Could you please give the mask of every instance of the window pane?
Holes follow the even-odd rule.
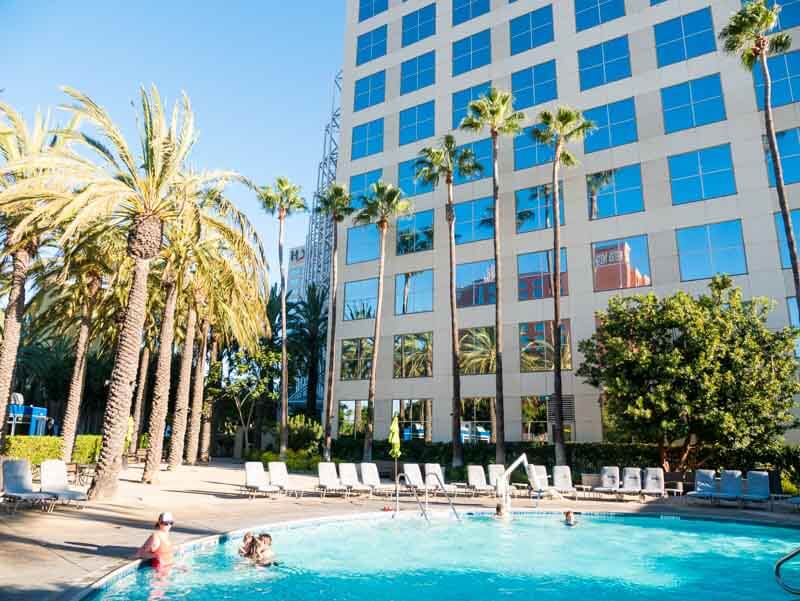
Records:
[[[516,233],[521,233],[551,228],[554,220],[553,207],[553,193],[551,184],[543,184],[536,187],[515,191],[516,223]],[[565,223],[564,216],[563,182],[560,182],[559,191],[559,218],[562,225]]]
[[[355,84],[354,105],[354,111],[358,111],[371,106],[384,102],[385,98],[385,71],[381,71],[364,78],[357,80]]]
[[[372,351],[372,338],[342,339],[342,346],[340,380],[361,380],[368,379],[371,367]]]
[[[355,226],[348,229],[347,250],[347,263],[350,264],[374,260],[379,257],[379,234],[376,224],[369,224],[361,226]]]
[[[392,404],[392,416],[398,416],[398,421],[402,441],[421,440],[432,442],[432,425],[433,403],[432,399],[393,399]]]
[[[550,371],[554,369],[555,345],[555,329],[553,320],[546,321],[519,323],[520,367],[522,372]],[[561,369],[572,370],[570,342],[570,319],[563,319],[561,323],[560,331],[561,351]]]
[[[409,60],[402,63],[401,68],[401,95],[435,84],[435,52],[432,51]]]
[[[473,35],[453,43],[452,48],[452,75],[455,76],[491,63],[491,37],[490,30],[486,29]]]
[[[592,244],[592,259],[595,291],[625,289],[651,285],[647,235],[605,241]]]
[[[366,199],[371,193],[371,186],[382,178],[382,169],[377,169],[372,171],[351,176],[350,181],[351,207],[355,209],[363,208]]]
[[[790,257],[782,214],[777,211],[774,216],[778,242],[781,264],[782,269],[787,269],[791,267]],[[792,227],[796,239],[800,231],[800,209],[795,209],[790,211]]]
[[[416,163],[417,159],[411,159],[398,165],[398,186],[406,197],[410,197],[430,192],[434,189],[432,185],[416,178]]]
[[[480,172],[468,177],[463,176],[457,172],[454,175],[454,184],[457,185],[478,180],[483,178],[492,177],[493,170],[492,151],[492,147],[491,138],[486,139],[462,145],[458,147],[458,151],[465,149],[471,150],[474,156],[475,160],[482,168]]]
[[[426,103],[401,111],[399,117],[399,144],[403,145],[411,143],[434,135],[434,113],[435,115],[434,100]]]
[[[706,8],[663,22],[654,26],[654,31],[658,66],[662,67],[698,56],[716,50],[714,30],[710,8]]]
[[[387,10],[388,6],[388,0],[359,0],[359,22],[363,21]]]
[[[778,151],[784,184],[791,184],[800,182],[800,128],[787,129],[776,133]],[[775,188],[775,177],[771,154],[765,139],[764,144],[764,149],[770,186]]]
[[[552,5],[547,5],[510,21],[510,47],[512,56],[550,42],[554,40]]]
[[[456,267],[456,298],[458,307],[467,307],[494,304],[496,299],[495,276],[495,267],[493,259],[479,262],[459,264]]]
[[[433,3],[409,14],[404,16],[402,22],[402,45],[404,47],[436,34],[436,4]]]
[[[387,45],[386,41],[387,35],[387,26],[385,25],[360,35],[357,39],[356,64],[360,65],[385,55],[387,50]]]
[[[644,210],[640,165],[636,164],[586,175],[588,209],[590,219],[595,220],[637,212]]]
[[[337,437],[342,438],[354,437],[358,438],[362,437],[367,427],[369,416],[367,400],[343,400],[339,401],[338,422],[338,430]]]
[[[459,330],[459,347],[460,369],[461,375],[483,375],[495,373],[496,368],[495,339],[494,327],[489,326]]]
[[[429,250],[433,249],[433,210],[428,210],[397,219],[397,235],[396,254],[400,255]]]
[[[627,36],[622,36],[578,51],[579,73],[581,91],[615,81],[630,77],[631,73],[629,49]]]
[[[452,0],[452,24],[454,27],[462,23],[475,18],[490,11],[490,0]]]
[[[747,272],[745,253],[740,220],[704,225],[676,230],[676,236],[682,281],[709,278],[718,273],[725,273],[729,275],[739,275]]]
[[[487,95],[491,85],[490,81],[452,94],[452,129],[458,129],[462,120],[467,116],[469,103],[483,96]]]
[[[351,160],[352,160],[379,153],[383,151],[383,132],[384,120],[381,118],[371,122],[356,126],[352,129],[352,137]]]
[[[376,306],[377,304],[378,282],[377,278],[349,282],[345,283],[344,292],[344,320],[370,319],[375,317]]]
[[[514,99],[514,107],[518,110],[540,104],[557,98],[556,63],[554,59],[544,63],[512,73],[512,92]]]
[[[455,222],[455,236],[456,244],[463,244],[492,238],[494,234],[494,206],[492,196],[467,202],[454,204]]]
[[[432,377],[433,357],[433,332],[428,332],[414,334],[403,334],[394,336],[394,348],[393,352],[394,362],[393,373],[395,378],[409,378]]]
[[[575,9],[576,31],[581,31],[620,17],[625,16],[625,11],[624,0],[575,0]]]
[[[462,407],[461,436],[463,444],[495,443],[495,399],[491,397],[462,398]]]
[[[553,250],[548,250],[518,255],[517,259],[518,277],[518,297],[520,301],[552,297],[553,293],[552,283],[553,263]],[[561,248],[560,253],[560,283],[562,295],[568,295],[567,255],[566,248]]]
[[[719,73],[662,89],[661,95],[665,129],[666,134],[678,131],[696,127],[726,119],[721,83]]]
[[[400,273],[395,276],[395,314],[400,315],[433,311],[433,271],[429,270]]]
[[[638,140],[635,105],[633,97],[607,105],[597,107],[587,110],[584,114],[587,119],[595,123],[596,129],[585,138],[584,145],[585,154],[634,142]]]
[[[672,156],[668,158],[673,205],[676,205],[729,195],[736,193],[736,187],[729,144],[699,150]]]
[[[548,144],[543,144],[536,140],[532,135],[532,131],[536,126],[530,126],[522,130],[514,139],[514,170],[520,170],[552,162],[554,154],[554,150],[552,146]]]

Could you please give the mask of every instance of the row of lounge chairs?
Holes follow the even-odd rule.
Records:
[[[700,469],[695,472],[695,489],[687,494],[687,499],[697,500],[719,504],[725,502],[743,506],[749,503],[771,503],[773,498],[770,492],[769,474],[765,471],[747,471],[746,486],[746,493],[744,489],[744,483],[741,470],[722,470],[718,480],[714,470]],[[800,499],[796,498],[786,500],[791,504],[800,503]]]
[[[21,459],[15,460],[4,460],[2,466],[3,480],[2,501],[9,507],[11,512],[15,512],[21,504],[25,503],[36,506],[40,506],[44,511],[52,512],[58,503],[67,504],[75,502],[79,508],[84,508],[83,504],[87,499],[86,494],[69,486],[67,476],[67,468],[65,462],[60,460],[47,460],[42,462],[40,469],[40,476],[41,484],[38,490],[34,488],[30,461]]]

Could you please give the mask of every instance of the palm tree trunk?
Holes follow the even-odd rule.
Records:
[[[11,284],[5,316],[2,344],[0,348],[0,448],[2,448],[5,428],[7,421],[7,408],[10,397],[21,333],[22,320],[25,309],[25,283],[33,249],[27,248],[21,248],[13,254],[13,268]]]
[[[143,428],[143,417],[150,358],[150,348],[146,343],[141,352],[139,365],[138,380],[135,396],[133,413],[134,423],[134,439],[132,442],[132,449],[135,454],[138,450],[139,440],[141,436]]]
[[[319,378],[319,363],[320,349],[315,346],[309,350],[309,355],[307,377],[306,412],[309,418],[316,420],[318,416],[317,409],[317,389]]]
[[[199,460],[205,463],[209,462],[214,419],[214,401],[213,397],[209,397],[205,402],[203,413],[201,432],[201,439],[199,456]],[[212,331],[211,337],[212,341],[209,362],[210,369],[218,360],[218,336]]]
[[[408,304],[410,292],[410,278],[411,274],[409,272],[405,272],[404,275],[403,298],[403,302],[402,306],[403,310],[403,314],[407,314],[408,310]]]
[[[502,262],[499,230],[501,226],[499,194],[498,137],[498,132],[492,131],[493,157],[493,190],[494,212],[494,254],[496,278],[495,330],[496,344],[496,390],[495,409],[497,425],[496,440],[496,463],[505,464],[505,434],[504,411],[503,376],[503,344],[502,297],[501,293],[502,285]]]
[[[181,354],[178,383],[173,416],[172,433],[170,439],[170,446],[167,470],[175,470],[180,466],[182,461],[186,435],[192,364],[197,316],[196,308],[190,299],[190,306],[187,320],[185,337]]]
[[[208,320],[204,319],[201,326],[201,338],[198,345],[198,356],[196,361],[193,382],[191,416],[190,420],[184,459],[187,464],[193,465],[197,462],[203,405],[205,368],[206,362],[207,342],[210,326]]]
[[[795,237],[791,220],[791,215],[786,198],[784,186],[783,170],[780,160],[777,144],[776,133],[774,127],[771,103],[771,79],[767,61],[766,48],[759,53],[759,59],[765,84],[764,89],[765,93],[764,104],[765,127],[775,176],[776,188],[780,209],[784,224],[784,228],[790,260],[795,290],[795,298],[799,309],[800,307],[800,267],[798,263],[798,257]]]
[[[287,334],[288,326],[287,322],[286,293],[286,275],[284,265],[283,255],[285,232],[285,210],[279,209],[279,261],[281,281],[281,327],[282,331],[281,352],[281,400],[280,423],[280,460],[285,462],[288,446],[288,365]]]
[[[331,461],[332,439],[332,428],[334,401],[335,364],[335,355],[338,294],[338,225],[335,214],[333,218],[333,240],[331,262],[329,328],[330,332],[328,347],[327,382],[325,389],[325,434],[323,454],[325,461]]]
[[[156,371],[148,429],[149,444],[142,479],[143,483],[157,483],[162,460],[166,417],[168,411],[174,336],[175,330],[175,310],[177,302],[178,290],[177,284],[174,280],[170,279],[162,282],[166,289],[166,297],[159,335],[159,348],[156,365]]]
[[[84,388],[86,369],[86,361],[91,322],[91,310],[89,306],[90,298],[86,299],[82,308],[82,312],[78,335],[74,348],[75,361],[72,372],[62,428],[62,458],[64,462],[70,463],[75,440],[82,396]]]
[[[379,221],[378,226],[380,237],[380,253],[378,279],[378,294],[374,327],[372,357],[371,361],[367,405],[367,421],[365,430],[363,450],[363,461],[372,461],[372,448],[374,428],[374,407],[376,392],[376,384],[378,365],[378,358],[382,313],[385,261],[385,242],[388,225],[387,221]]]
[[[423,416],[424,422],[424,440],[427,444],[432,442],[432,430],[433,408],[433,404],[431,399],[426,399],[424,402],[424,412]]]
[[[566,454],[563,435],[562,392],[561,339],[560,306],[561,293],[560,286],[560,215],[558,169],[562,148],[562,143],[560,139],[556,146],[553,164],[553,262],[552,278],[553,300],[553,317],[554,379],[553,411],[555,422],[552,427],[556,465],[566,465]]]
[[[452,443],[452,463],[453,467],[463,466],[463,447],[461,435],[461,397],[459,347],[457,309],[456,257],[454,197],[452,175],[448,174],[447,179],[447,189],[448,197],[446,210],[447,214],[449,243],[449,291],[451,330],[451,365],[453,382],[451,411],[452,419],[451,429]]]
[[[102,443],[94,479],[88,492],[89,500],[98,500],[111,497],[115,494],[118,484],[118,477],[121,470],[125,436],[127,431],[140,348],[146,315],[147,283],[151,259],[134,255],[134,272],[123,324],[119,335],[114,365],[112,371],[102,430]],[[129,248],[136,245],[142,229],[146,229],[149,224],[145,223],[134,227],[133,243],[129,242]]]

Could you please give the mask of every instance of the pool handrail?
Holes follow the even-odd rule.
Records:
[[[779,586],[785,591],[793,595],[800,596],[800,588],[793,587],[785,583],[781,575],[781,569],[784,564],[800,555],[800,546],[777,561],[774,570],[775,578]]]
[[[447,499],[450,507],[458,522],[461,522],[461,519],[454,505],[451,497],[445,486],[440,474],[432,472],[428,474],[427,473],[426,478],[431,477],[438,481],[441,490]],[[426,504],[427,506],[427,501],[428,489],[426,485]]]
[[[430,520],[426,510],[423,506],[418,494],[417,487],[409,484],[407,475],[403,472],[398,472],[395,479],[396,485],[396,498],[395,517],[399,512],[399,504],[400,488],[399,488],[401,477],[405,482],[406,488],[411,490],[418,504],[421,513],[428,523]]]

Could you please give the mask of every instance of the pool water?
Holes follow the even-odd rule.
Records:
[[[462,524],[446,518],[434,519],[429,526],[419,518],[381,519],[321,523],[299,527],[280,527],[270,530],[280,566],[268,568],[255,567],[237,555],[240,539],[183,556],[169,575],[155,579],[153,569],[138,570],[91,597],[93,601],[146,601],[157,600],[208,601],[267,599],[275,601],[483,601],[501,598],[531,601],[629,601],[681,599],[769,601],[790,598],[775,583],[772,572],[775,560],[800,544],[800,530],[726,522],[650,517],[578,516],[578,526],[568,529],[557,515],[536,514],[516,517],[509,523],[486,517],[467,517]],[[786,567],[786,580],[800,584],[800,569]]]

